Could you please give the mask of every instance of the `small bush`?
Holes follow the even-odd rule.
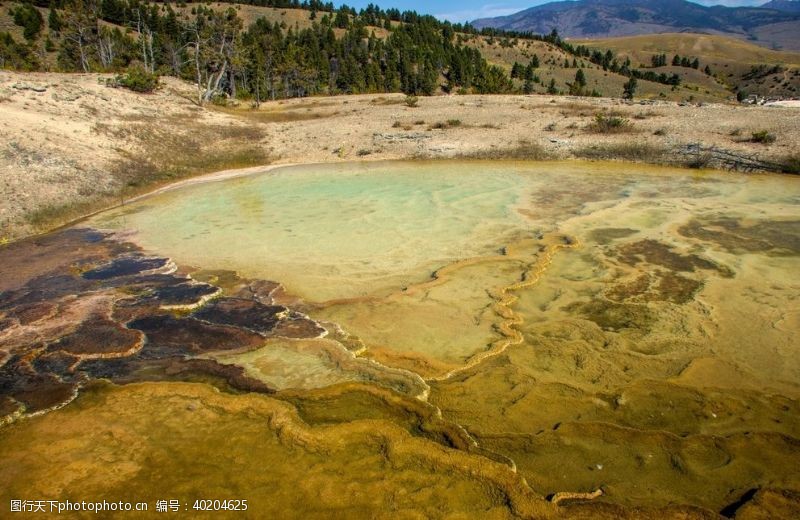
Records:
[[[418,106],[419,99],[417,96],[409,95],[405,98],[404,102],[407,107],[413,108]]]
[[[709,167],[714,157],[709,153],[703,153],[691,156],[690,156],[686,162],[685,161],[685,166],[692,169],[701,169]]]
[[[754,143],[766,144],[770,144],[776,142],[776,137],[772,134],[765,130],[763,131],[753,132],[750,141]]]
[[[428,129],[437,129],[442,130],[459,127],[463,124],[461,120],[456,119],[452,119],[445,122],[437,122],[431,125]]]
[[[392,128],[398,128],[402,127],[402,123],[399,121],[395,121],[392,126]]]
[[[593,122],[588,127],[589,130],[597,133],[609,134],[610,133],[620,133],[630,131],[632,126],[629,120],[623,118],[618,116],[612,115],[597,114]]]
[[[667,135],[667,131],[666,130],[662,128],[663,129],[659,129],[654,132],[653,135],[658,136],[665,136]]]
[[[157,75],[149,72],[142,67],[133,66],[123,75],[118,75],[115,79],[116,85],[126,88],[136,92],[145,93],[150,93],[156,90],[159,85],[159,79]]]
[[[785,157],[781,162],[781,168],[784,173],[800,174],[800,154],[796,154]]]

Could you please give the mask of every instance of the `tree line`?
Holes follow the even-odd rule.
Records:
[[[578,58],[584,58],[606,70],[633,78],[678,85],[680,77],[633,69],[629,60],[620,61],[613,53],[565,43],[555,30],[547,36],[484,29],[479,31],[467,24],[454,24],[412,11],[384,10],[372,4],[360,10],[314,0],[248,0],[236,2],[268,7],[310,10],[311,27],[292,27],[260,18],[246,28],[235,8],[212,9],[201,3],[156,3],[139,0],[31,0],[14,9],[14,22],[23,27],[27,43],[17,42],[7,33],[0,33],[0,67],[28,70],[40,70],[45,63],[44,51],[57,53],[58,68],[67,71],[121,71],[135,64],[149,74],[173,75],[196,83],[198,103],[224,97],[255,99],[256,104],[264,100],[323,94],[344,94],[402,92],[412,95],[431,95],[438,91],[470,93],[506,93],[516,90],[512,79],[523,80],[522,91],[529,94],[540,80],[535,71],[539,67],[538,56],[525,65],[516,65],[510,76],[499,66],[489,65],[478,50],[464,44],[471,35],[508,38],[525,38],[545,41]],[[50,7],[45,42],[38,47],[34,44],[46,23],[36,7]],[[585,91],[585,77],[577,77],[569,92],[581,95],[600,95]],[[388,36],[377,37],[376,28],[387,31]],[[546,91],[557,92],[553,80]]]
[[[141,2],[137,0],[55,0],[49,4],[56,19],[49,29],[58,36],[58,65],[62,70],[87,72],[121,70],[136,62],[148,72],[173,75],[196,82],[200,103],[218,96],[253,97],[256,101],[319,94],[401,92],[414,95],[430,95],[439,90],[484,93],[510,92],[513,88],[512,80],[501,68],[488,64],[478,50],[462,45],[451,26],[443,24],[431,16],[380,10],[371,5],[356,16],[347,6],[334,11],[332,4],[267,0],[256,5],[305,8],[314,13],[311,27],[300,29],[261,18],[246,28],[234,7],[217,11],[199,3],[176,9],[172,5]],[[42,64],[35,52],[7,36],[0,37],[0,53],[7,57],[4,64],[13,68],[36,69]],[[25,8],[25,27],[42,24],[41,15],[31,6]],[[389,26],[389,37],[378,38],[369,25]]]

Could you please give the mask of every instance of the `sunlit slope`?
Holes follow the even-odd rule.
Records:
[[[667,63],[671,64],[674,55],[700,59],[700,71],[684,67],[658,67],[655,71],[668,73],[676,72],[681,75],[683,84],[690,87],[696,87],[702,92],[718,93],[722,89],[774,97],[795,97],[800,95],[800,53],[771,50],[739,39],[716,35],[681,33],[664,34],[588,40],[577,40],[572,43],[600,49],[610,49],[622,57],[629,57],[634,66],[650,67],[653,55],[667,54]],[[711,75],[702,74],[707,65],[711,70]]]
[[[800,64],[800,53],[772,50],[741,40],[725,36],[687,33],[668,33],[651,35],[585,40],[576,40],[572,42],[598,48],[609,49],[625,56],[630,56],[634,63],[649,64],[651,56],[662,53],[695,56],[710,63],[722,64],[729,62],[748,64]]]

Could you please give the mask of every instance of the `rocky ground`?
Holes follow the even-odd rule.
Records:
[[[176,180],[221,170],[267,164],[454,157],[531,159],[565,158],[612,159],[754,169],[785,169],[800,144],[800,109],[793,107],[762,107],[713,104],[699,106],[647,101],[627,103],[617,99],[543,96],[444,96],[420,99],[415,107],[407,106],[403,94],[299,99],[266,103],[255,109],[245,102],[233,107],[196,106],[194,86],[165,77],[155,94],[139,94],[105,85],[109,75],[86,74],[0,73],[0,240],[7,241],[41,231]],[[626,120],[624,127],[604,131],[591,128],[597,113]],[[765,131],[776,138],[772,143],[751,142],[752,133]]]

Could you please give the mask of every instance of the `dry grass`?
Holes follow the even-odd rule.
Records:
[[[261,147],[256,144],[264,137],[260,127],[254,126],[193,124],[183,121],[163,126],[145,123],[127,125],[122,131],[127,132],[126,141],[134,143],[134,152],[124,151],[125,160],[115,168],[115,174],[124,181],[126,188],[139,188],[176,180],[185,177],[225,169],[252,166],[266,163],[267,159]]]
[[[394,105],[400,105],[405,103],[405,99],[400,97],[387,98],[382,96],[373,99],[369,102],[372,104],[381,106]]]
[[[321,119],[332,117],[338,115],[340,111],[316,111],[311,108],[320,108],[324,106],[320,104],[314,107],[310,106],[271,108],[267,109],[239,108],[218,106],[214,105],[208,108],[215,110],[249,121],[254,121],[260,123],[281,123],[301,121]],[[301,111],[302,108],[306,108],[306,111]]]
[[[191,117],[177,116],[165,117],[154,124],[150,118],[134,116],[124,119],[124,124],[116,125],[97,123],[94,128],[95,132],[124,140],[132,146],[128,150],[116,150],[124,158],[111,169],[110,174],[120,182],[119,189],[113,193],[99,194],[91,200],[75,201],[63,204],[48,205],[25,215],[26,221],[38,230],[53,228],[121,202],[125,198],[137,195],[182,178],[227,169],[250,167],[269,163],[269,158],[258,143],[263,139],[263,133],[259,125],[240,125],[206,124],[198,122]]]
[[[613,144],[595,145],[575,150],[573,153],[576,157],[595,160],[623,160],[639,162],[656,163],[663,163],[666,156],[666,149],[646,143],[611,143]]]
[[[558,103],[551,108],[557,108],[562,116],[566,117],[585,117],[591,115],[595,110],[591,105],[580,102],[568,102],[566,103]]]
[[[640,120],[644,120],[655,117],[662,117],[663,115],[662,113],[651,110],[646,111],[638,112],[633,116],[633,119]]]
[[[470,152],[459,153],[456,158],[463,159],[479,159],[484,160],[488,159],[503,160],[523,160],[540,161],[551,160],[555,157],[541,145],[537,143],[533,143],[525,140],[521,140],[514,146],[506,148],[495,148]]]

